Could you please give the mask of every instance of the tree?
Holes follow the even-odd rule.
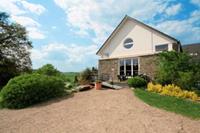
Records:
[[[199,63],[194,62],[190,56],[186,53],[182,52],[183,53],[172,51],[167,51],[169,52],[164,52],[160,53],[158,63],[158,69],[156,77],[157,82],[161,83],[162,84],[175,84],[179,86],[183,89],[185,89],[189,90],[193,87],[194,87],[196,82],[199,81],[200,81],[199,72],[200,74],[199,65],[200,67]]]
[[[32,48],[31,41],[28,39],[26,29],[19,24],[9,21],[9,15],[3,12],[0,12],[0,86],[2,86],[6,84],[9,79],[21,73],[21,72],[25,72],[31,69],[31,65],[30,52],[29,50]]]
[[[53,65],[49,64],[47,64],[45,65],[40,68],[36,70],[36,74],[37,73],[49,76],[60,76],[61,75],[61,71],[60,73],[57,69],[55,69]]]

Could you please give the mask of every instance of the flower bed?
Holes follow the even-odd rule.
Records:
[[[148,83],[147,88],[148,91],[153,92],[160,93],[162,95],[174,96],[180,98],[185,98],[190,99],[194,101],[198,100],[199,99],[197,94],[193,91],[182,90],[181,88],[173,84],[170,84],[163,86],[159,84]]]

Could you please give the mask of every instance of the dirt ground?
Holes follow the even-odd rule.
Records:
[[[16,132],[21,133],[200,133],[200,120],[196,121],[179,115],[155,108],[148,105],[136,98],[130,89],[122,89],[120,90],[93,90],[82,92],[76,93],[72,96],[60,99],[53,100],[36,106],[25,109],[17,110],[12,110],[4,109],[0,110],[0,133],[12,133]]]

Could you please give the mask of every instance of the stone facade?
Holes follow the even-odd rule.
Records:
[[[141,74],[145,74],[151,78],[152,79],[156,78],[155,77],[156,72],[156,68],[157,64],[156,66],[157,55],[150,55],[146,56],[140,56],[139,59],[139,66],[140,64],[139,69],[139,73]]]
[[[109,80],[118,81],[118,77],[117,77],[119,69],[119,59],[115,58],[116,59],[109,59],[99,60],[98,74],[100,78],[100,79],[108,81]],[[151,78],[152,79],[156,78],[155,77],[156,71],[156,65],[157,55],[145,55],[147,56],[142,56],[138,57],[139,59],[139,74],[145,74]]]
[[[101,79],[104,80],[110,80],[117,81],[118,79],[117,74],[118,76],[118,59],[106,59],[104,60],[99,60],[98,74]]]

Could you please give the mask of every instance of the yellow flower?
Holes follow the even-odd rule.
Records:
[[[187,98],[193,100],[194,100],[194,101],[199,99],[196,93],[192,91],[182,90],[180,87],[173,84],[170,84],[163,86],[159,84],[155,84],[155,86],[151,81],[149,84],[148,82],[147,89],[148,91],[153,92],[160,93],[162,95],[174,96],[180,98]]]

